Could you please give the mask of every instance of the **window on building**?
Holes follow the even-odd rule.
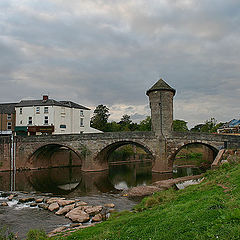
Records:
[[[44,107],[44,113],[48,113],[48,107]]]
[[[28,125],[32,125],[32,117],[29,117],[28,120]]]
[[[65,107],[61,107],[61,114],[65,114]]]
[[[44,119],[44,125],[48,125],[48,116],[45,116]]]
[[[11,122],[7,122],[7,130],[12,130],[12,123]]]
[[[11,114],[7,114],[7,120],[11,120]]]
[[[83,127],[84,125],[84,119],[82,118],[80,118],[80,126]]]
[[[22,110],[24,109],[20,108],[19,113],[20,114],[22,114]]]
[[[63,129],[67,127],[66,126],[65,124],[61,124],[60,127],[61,128]]]
[[[20,122],[21,126],[23,123],[22,119]]]
[[[36,107],[36,114],[40,114],[40,107]]]
[[[84,110],[80,110],[80,116],[84,116],[83,111]]]

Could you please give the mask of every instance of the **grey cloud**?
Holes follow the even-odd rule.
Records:
[[[231,0],[196,1],[192,0],[180,1],[176,0],[148,1],[86,1],[25,1],[21,3],[5,0],[0,3],[1,12],[0,19],[1,34],[0,41],[0,81],[5,83],[0,90],[0,99],[4,101],[10,98],[14,101],[20,97],[28,96],[37,97],[43,92],[50,92],[52,96],[61,99],[69,99],[91,105],[105,104],[114,108],[115,104],[134,105],[148,105],[146,92],[161,76],[178,91],[175,100],[180,110],[176,109],[176,117],[188,119],[193,122],[201,117],[188,110],[192,107],[191,102],[198,98],[192,110],[201,107],[204,97],[211,98],[217,95],[226,100],[218,106],[209,102],[209,106],[215,106],[208,111],[213,111],[212,115],[221,115],[219,109],[227,109],[228,101],[239,101],[239,91],[240,33],[239,29],[240,19],[239,9],[240,5],[239,1]],[[226,110],[230,115],[237,109]],[[187,107],[182,107],[177,103],[184,103]],[[1,39],[9,39],[6,44]]]

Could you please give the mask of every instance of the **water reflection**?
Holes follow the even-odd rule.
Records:
[[[45,169],[29,171],[17,172],[14,175],[15,191],[20,191],[48,193],[52,193],[55,195],[62,195],[71,197],[92,195],[102,193],[117,193],[121,190],[130,188],[135,186],[151,184],[153,182],[167,179],[173,177],[177,177],[200,174],[203,169],[195,168],[186,168],[180,167],[174,169],[173,173],[159,174],[151,172],[152,167],[150,162],[140,162],[138,163],[115,165],[110,165],[109,170],[101,172],[82,172],[80,167],[68,167]],[[9,172],[0,172],[0,190],[5,191],[12,190],[12,179],[13,173]]]

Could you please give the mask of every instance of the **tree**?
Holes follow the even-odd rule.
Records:
[[[132,120],[131,120],[129,115],[125,114],[126,115],[123,115],[119,123],[118,123],[121,127],[121,131],[130,131],[130,127],[132,123]]]
[[[138,129],[140,131],[151,131],[151,117],[149,116],[147,116],[146,119],[142,120],[139,124]]]
[[[208,120],[206,120],[204,124],[199,124],[193,127],[190,131],[195,132],[205,132],[212,133],[218,131],[216,130],[224,124],[222,123],[218,123],[217,125],[217,120],[215,118],[211,118]]]
[[[126,115],[123,115],[119,123],[121,125],[130,125],[132,122],[131,117],[129,115],[125,114]]]
[[[102,131],[106,131],[107,129],[107,123],[109,116],[110,116],[108,107],[105,106],[101,104],[102,105],[98,105],[94,111],[93,117],[91,119],[91,127],[95,128]]]
[[[185,132],[189,131],[187,126],[187,122],[183,120],[173,120],[173,131],[181,132]]]

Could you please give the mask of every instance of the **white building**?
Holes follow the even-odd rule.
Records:
[[[96,129],[90,127],[90,109],[76,103],[69,101],[58,101],[48,98],[48,96],[44,95],[42,100],[23,100],[15,106],[16,116],[16,129],[24,129],[24,126],[30,135],[51,134],[68,134],[91,133],[97,133],[102,132]]]

